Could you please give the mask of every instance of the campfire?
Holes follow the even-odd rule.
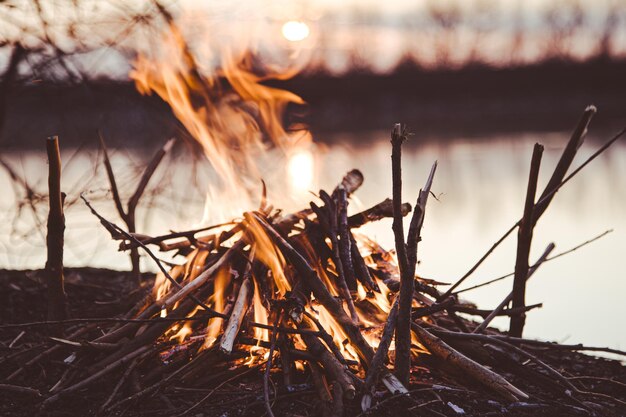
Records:
[[[584,112],[543,192],[537,197],[537,181],[543,146],[534,146],[525,207],[521,217],[468,273],[452,285],[416,275],[421,232],[437,170],[436,161],[412,205],[402,198],[401,150],[408,135],[405,127],[397,123],[391,131],[392,174],[391,197],[365,210],[354,210],[350,202],[366,178],[357,168],[347,173],[333,189],[315,191],[312,201],[296,201],[301,209],[287,212],[279,208],[294,202],[285,190],[260,181],[259,159],[268,158],[267,147],[286,155],[310,145],[310,134],[282,128],[283,109],[302,100],[290,92],[265,85],[268,79],[289,77],[290,72],[259,72],[254,56],[247,52],[228,55],[219,71],[207,73],[199,66],[168,11],[160,9],[170,28],[159,57],[140,56],[131,75],[142,93],[157,94],[170,105],[196,150],[200,148],[218,175],[217,190],[233,219],[216,225],[152,237],[135,230],[134,209],[156,166],[173,145],[170,141],[154,158],[125,212],[102,139],[113,198],[127,228],[100,214],[99,207],[85,193],[81,198],[124,251],[134,253],[133,268],[138,268],[138,252],[146,253],[160,270],[151,288],[141,287],[142,297],[122,316],[84,323],[69,334],[57,333],[54,345],[12,368],[5,382],[17,381],[32,366],[50,357],[60,358],[68,369],[61,379],[44,393],[32,389],[46,411],[58,402],[108,381],[110,392],[98,409],[108,415],[175,386],[187,389],[213,388],[178,414],[194,415],[220,385],[254,372],[262,379],[265,410],[272,416],[272,399],[278,394],[313,390],[324,415],[342,416],[356,404],[364,412],[380,406],[388,397],[404,397],[435,369],[460,385],[485,392],[504,404],[522,403],[537,396],[538,388],[549,390],[572,407],[592,412],[598,407],[613,413],[624,404],[620,399],[583,389],[536,356],[537,349],[586,349],[523,339],[525,313],[537,307],[524,304],[525,283],[555,249],[551,244],[534,264],[528,262],[533,229],[559,189],[625,132],[621,131],[568,176],[568,172],[596,109],[591,105]],[[457,289],[503,239],[517,229],[518,241],[513,290],[496,309],[485,311],[460,298]],[[385,248],[359,231],[360,226],[392,217],[395,250]],[[511,330],[507,336],[487,326],[495,316],[511,316]],[[184,257],[184,261],[169,265],[159,258],[164,252]],[[484,318],[480,324],[467,319],[467,315]],[[405,231],[403,217],[411,218]],[[126,389],[133,374],[133,389]]]
[[[521,276],[524,283],[555,249],[551,243],[536,263],[529,266],[526,229],[531,229],[558,189],[622,135],[616,135],[566,178],[567,169],[595,111],[594,107],[587,108],[541,198],[532,196],[523,216],[466,275],[443,293],[442,283],[416,275],[417,246],[437,166],[435,162],[414,206],[401,202],[400,147],[408,135],[399,123],[392,132],[393,197],[362,211],[349,214],[349,201],[365,180],[359,170],[349,171],[331,192],[320,190],[308,207],[286,214],[270,205],[264,188],[259,207],[228,223],[155,237],[129,232],[102,216],[84,195],[83,200],[123,250],[143,249],[161,269],[150,291],[126,315],[94,334],[93,324],[82,327],[65,338],[54,338],[59,344],[30,360],[29,365],[63,349],[90,348],[87,357],[75,350],[65,361],[81,363],[80,370],[52,387],[41,405],[45,409],[125,367],[122,378],[99,410],[109,413],[175,384],[193,388],[213,384],[223,374],[228,382],[254,370],[262,371],[266,412],[272,413],[271,397],[278,391],[297,393],[308,379],[322,404],[323,414],[344,416],[344,404],[357,400],[363,412],[380,405],[381,389],[393,396],[406,395],[417,377],[411,363],[432,363],[461,383],[478,387],[504,402],[522,403],[533,395],[526,386],[517,386],[491,367],[513,367],[516,378],[540,378],[541,385],[557,391],[589,411],[592,403],[609,411],[622,400],[579,388],[529,351],[533,349],[594,349],[622,353],[608,349],[555,344],[524,339],[512,329],[507,336],[486,327],[495,316],[510,316],[512,324],[522,322],[526,312],[541,305],[515,305],[516,288],[492,311],[481,310],[459,298],[455,290],[508,234],[519,227],[518,257],[527,260]],[[358,231],[360,226],[389,217],[393,218],[397,251],[387,251]],[[127,396],[119,396],[120,387],[135,367],[144,367],[139,389]],[[185,256],[185,262],[167,269],[151,248]],[[541,145],[535,146],[528,193],[534,194]],[[211,391],[181,413],[185,416],[200,408],[215,390]],[[405,242],[402,218],[412,212],[407,241]],[[458,312],[485,318],[480,325],[459,316]],[[7,379],[17,378],[25,368],[20,366]],[[408,328],[403,337],[403,322]]]
[[[178,367],[177,378],[192,380],[219,362],[230,363],[242,369],[263,364],[268,370],[279,369],[288,388],[296,384],[297,375],[306,369],[316,375],[321,393],[334,384],[334,395],[352,399],[363,385],[366,370],[370,368],[381,339],[389,346],[390,334],[383,335],[383,327],[393,309],[393,301],[401,283],[394,254],[384,250],[374,242],[352,232],[365,223],[392,216],[391,199],[362,212],[347,216],[348,197],[364,182],[362,173],[355,169],[347,174],[331,194],[319,191],[324,205],[311,204],[311,208],[283,216],[264,202],[258,210],[244,213],[242,219],[210,234],[189,233],[181,240],[179,236],[165,236],[139,240],[120,230],[123,249],[155,243],[163,250],[176,250],[187,255],[185,264],[158,273],[152,293],[134,308],[134,319],[149,321],[127,323],[96,339],[94,343],[115,343],[134,335],[124,347],[98,364],[100,368],[132,359],[145,352],[142,348],[158,341],[169,347],[158,350],[163,366]],[[393,393],[407,391],[398,379],[379,365],[378,371],[384,385]],[[418,286],[427,293],[438,294],[433,281],[418,279]],[[412,355],[428,354],[427,350],[413,337]],[[434,301],[416,293],[420,305],[432,305]],[[410,204],[402,204],[402,215],[410,211]],[[102,218],[109,229],[116,226]]]

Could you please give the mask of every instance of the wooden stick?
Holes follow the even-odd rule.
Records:
[[[512,308],[524,309],[525,303],[525,292],[529,269],[529,254],[533,235],[534,219],[539,216],[534,216],[534,211],[535,197],[539,172],[544,147],[538,143],[536,143],[533,150],[523,217],[518,233],[518,240],[513,288]],[[510,323],[509,332],[511,336],[521,337],[525,322],[525,312],[521,312],[520,314],[511,316]]]
[[[351,242],[351,248],[352,258],[354,265],[355,269],[356,277],[368,291],[371,291],[380,293],[380,289],[376,281],[372,278],[368,268],[359,250],[356,240],[349,230],[349,235]]]
[[[367,223],[379,220],[386,217],[393,217],[393,203],[391,199],[387,198],[381,202],[359,213],[353,215],[348,218],[348,224],[350,228],[357,228],[362,226]],[[401,206],[401,212],[404,217],[413,209],[409,203],[403,203]]]
[[[280,356],[283,378],[283,382],[287,390],[292,390],[295,383],[295,378],[294,374],[295,370],[295,362],[291,351],[295,349],[293,341],[288,335],[281,333],[279,336],[278,341]],[[286,321],[290,318],[287,312],[283,311],[283,321]]]
[[[212,318],[215,315],[209,314],[199,314],[192,317],[177,318],[167,317],[157,317],[141,319],[141,318],[132,319],[111,317],[93,318],[83,318],[52,321],[31,322],[23,323],[0,325],[0,329],[25,328],[55,325],[68,325],[90,323],[146,323],[169,322],[192,321],[200,321]],[[72,339],[72,334],[68,338]]]
[[[421,239],[421,231],[424,221],[426,206],[434,178],[437,166],[437,162],[435,160],[423,189],[419,193],[412,216],[408,233],[406,248],[407,258],[406,270],[401,276],[401,284],[399,298],[399,306],[395,337],[396,345],[395,372],[401,382],[407,387],[409,383],[411,350],[411,309],[414,292],[415,273],[417,262],[417,255],[418,243]],[[456,318],[452,312],[451,317]],[[460,324],[463,321],[457,320]]]
[[[101,131],[98,131],[98,137],[100,146],[103,153],[104,163],[105,169],[111,190],[111,191],[116,209],[121,219],[125,220],[126,215],[121,199],[117,183],[112,166],[105,141]]]
[[[231,257],[245,246],[245,242],[241,239],[231,247],[227,251],[217,262],[197,276],[196,278],[185,285],[178,291],[163,300],[159,300],[156,304],[160,307],[164,307],[168,308],[189,295],[201,287],[221,268],[228,262],[230,261]]]
[[[357,169],[353,169],[347,173],[342,179],[340,183],[333,192],[334,196],[336,194],[339,187],[343,187],[346,191],[348,196],[349,196],[360,188],[364,181],[364,177],[361,171]]]
[[[414,268],[410,267],[404,235],[404,228],[402,218],[402,183],[401,160],[402,144],[406,139],[406,132],[399,123],[394,125],[391,136],[392,152],[391,158],[392,162],[392,185],[393,207],[393,218],[392,229],[393,229],[401,283],[400,289],[398,317],[403,319],[397,321],[395,338],[396,346],[395,374],[406,387],[409,383],[410,365],[410,314],[413,292]]]
[[[479,309],[471,307],[461,305],[451,306],[451,310],[458,312],[470,315],[479,316],[485,318],[492,314],[494,310]],[[514,309],[510,308],[504,309],[498,312],[498,316],[510,316],[519,314],[522,311],[527,312],[531,310],[543,307],[543,303],[535,303],[537,304],[528,305],[521,309]]]
[[[67,299],[64,289],[63,262],[63,256],[65,221],[63,210],[63,203],[64,197],[61,191],[61,160],[58,139],[57,135],[47,138],[46,144],[49,166],[48,186],[49,192],[49,206],[47,242],[47,259],[45,267],[47,279],[48,295],[48,313],[47,317],[49,321],[62,320],[67,317]],[[63,331],[57,327],[50,330],[55,334],[60,335]]]
[[[42,395],[40,391],[30,387],[26,387],[8,384],[0,384],[0,392],[4,391],[11,393],[29,395],[27,396],[41,397]]]
[[[527,394],[511,384],[501,376],[460,353],[444,342],[438,337],[429,332],[414,322],[410,325],[421,343],[432,354],[442,360],[463,371],[465,375],[480,383],[494,392],[511,401],[517,401],[530,398]]]
[[[566,146],[559,160],[547,185],[539,198],[534,211],[534,216],[533,223],[535,224],[548,207],[555,195],[553,191],[557,189],[568,171],[578,150],[582,145],[590,123],[597,110],[595,106],[591,105],[585,109]]]
[[[339,293],[345,301],[349,311],[351,319],[355,323],[359,323],[360,320],[350,293],[349,285],[347,280],[354,281],[353,270],[349,278],[348,276],[348,269],[344,264],[344,260],[341,254],[341,249],[338,237],[338,218],[335,201],[325,191],[320,190],[320,198],[325,202],[326,216],[326,221],[321,223],[325,228],[328,236],[331,242],[332,249],[333,261],[337,269]],[[318,215],[318,219],[323,219],[323,214],[313,203],[311,206]],[[336,192],[338,193],[344,186],[338,185]],[[356,290],[356,284],[354,286]]]
[[[406,134],[402,129],[401,124],[396,124],[393,129],[391,141],[392,145],[392,181],[393,203],[393,221],[392,228],[394,233],[395,243],[398,260],[398,265],[401,277],[405,275],[404,271],[408,268],[408,262],[405,242],[404,237],[404,228],[402,220],[402,185],[401,162],[401,148],[402,144],[406,139]]]
[[[410,349],[411,308],[414,290],[414,281],[417,258],[417,246],[420,239],[420,234],[423,223],[426,204],[436,169],[438,163],[434,163],[424,189],[420,191],[409,229],[409,234],[407,244],[404,243],[404,230],[402,220],[402,204],[401,147],[406,137],[405,132],[401,132],[401,126],[396,124],[392,133],[392,166],[393,188],[393,206],[394,212],[393,229],[400,270],[401,280],[398,317],[396,328],[396,352],[395,371],[398,378],[404,385],[408,385],[410,370]]]
[[[566,345],[557,343],[523,338],[519,338],[500,334],[491,334],[479,335],[475,333],[470,334],[476,338],[474,339],[488,341],[495,338],[513,343],[518,345],[522,344],[530,346],[559,350],[586,351],[597,351],[616,354],[622,356],[626,356],[626,351],[623,351],[606,347],[601,347],[585,346],[581,344]],[[456,337],[463,338],[464,333],[453,332],[441,329],[442,328],[431,328],[430,331],[435,334],[448,335],[451,337]]]
[[[352,399],[356,394],[356,389],[353,384],[351,378],[347,375],[348,369],[338,361],[334,355],[324,346],[318,338],[307,334],[303,334],[302,339],[307,346],[307,350],[323,365],[325,370],[333,380],[344,388],[343,391],[347,398]],[[304,317],[302,321],[296,325],[300,329],[312,329],[312,325],[309,317]]]
[[[503,311],[505,307],[509,304],[513,297],[513,290],[507,296],[485,319],[472,333],[482,333],[487,327],[491,321]],[[544,262],[555,247],[554,243],[550,243],[546,248],[543,253],[531,269],[527,272],[526,281],[530,278],[543,262]]]
[[[136,233],[134,236],[145,245],[152,244],[158,244],[162,248],[162,244],[167,240],[181,238],[186,238],[189,240],[193,240],[207,238],[212,238],[216,235],[208,235],[195,238],[195,234],[221,227],[235,225],[235,222],[231,221],[196,229],[179,232],[173,232],[168,234],[156,236],[153,237],[144,235],[140,238]],[[120,246],[120,250],[126,250],[135,247],[140,246],[132,242],[127,243],[123,242]]]
[[[245,278],[240,289],[234,306],[227,324],[222,335],[220,345],[220,349],[227,354],[231,354],[234,344],[235,339],[238,333],[246,311],[247,311],[252,290],[252,284],[249,278]]]
[[[490,343],[501,346],[514,352],[519,355],[536,363],[543,368],[557,380],[563,383],[568,388],[575,392],[579,390],[560,373],[535,356],[528,352],[508,342],[495,338],[491,338],[487,335],[479,335],[462,333],[463,337],[459,334],[438,333],[444,337],[448,336],[452,338],[462,339],[477,340]]]
[[[398,298],[397,296],[388,315],[378,347],[371,363],[370,368],[367,372],[365,381],[364,394],[362,398],[361,405],[363,412],[367,411],[371,406],[372,397],[374,388],[379,376],[385,365],[387,358],[389,346],[392,340],[398,314]]]
[[[457,300],[451,297],[442,301],[441,302],[414,309],[411,314],[413,319],[422,318],[420,317],[428,316],[441,311],[451,309],[455,306]]]
[[[350,238],[350,233],[348,225],[347,210],[348,205],[347,192],[344,186],[340,185],[337,189],[337,219],[339,239],[339,252],[344,271],[346,284],[351,291],[356,291],[356,280],[354,268],[354,263],[352,257],[352,242]],[[356,315],[356,319],[358,320],[358,315]]]
[[[49,397],[43,402],[42,407],[46,408],[61,398],[61,397],[77,391],[94,382],[103,376],[111,372],[119,367],[127,364],[137,357],[154,348],[150,343],[132,352],[107,366],[99,371],[71,386],[64,389]]]
[[[309,311],[304,310],[303,314],[311,320],[315,325],[319,332],[318,337],[320,337],[335,356],[339,362],[343,365],[347,364],[347,362],[333,338],[325,329],[316,317],[308,312]]]
[[[433,181],[437,166],[437,160],[432,165],[430,173],[424,187],[420,192],[417,200],[411,221],[407,238],[407,255],[409,263],[412,264],[417,263],[417,247],[420,240],[421,242],[421,230],[424,222],[426,205],[430,194]]]
[[[8,382],[14,379],[22,373],[26,369],[34,365],[43,359],[53,354],[62,349],[62,346],[58,345],[55,345],[42,352],[28,361],[17,369],[5,379]],[[67,336],[70,338],[74,338],[86,333],[91,329],[97,327],[93,324],[88,324],[90,325],[80,327],[79,329]]]
[[[316,362],[312,361],[313,362],[308,362],[308,365],[311,370],[311,372],[315,386],[319,396],[323,403],[327,406],[332,400],[329,388],[324,375],[320,367]]]

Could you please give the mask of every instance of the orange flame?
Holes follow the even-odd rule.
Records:
[[[179,28],[173,21],[169,21],[168,30],[164,32],[159,43],[160,49],[151,53],[139,55],[130,74],[139,92],[146,94],[155,93],[169,104],[175,116],[200,146],[221,181],[220,196],[228,198],[231,204],[235,201],[242,205],[231,209],[240,211],[249,207],[251,193],[258,191],[260,175],[259,162],[267,155],[268,144],[285,153],[293,153],[293,149],[305,146],[310,139],[310,135],[301,135],[296,139],[286,132],[282,124],[283,112],[289,103],[304,104],[303,100],[291,92],[262,84],[271,79],[289,79],[298,72],[294,69],[270,70],[246,49],[239,51],[225,47],[219,57],[220,62],[218,69],[210,70],[209,65],[197,61]]]
[[[225,303],[225,295],[231,276],[228,268],[221,268],[216,274],[213,285],[214,285],[214,289],[209,301],[210,307],[219,312],[223,311]],[[210,320],[206,330],[206,338],[202,350],[211,347],[215,342],[221,331],[222,319],[214,318]]]
[[[255,256],[269,268],[272,274],[273,282],[282,297],[292,288],[284,273],[285,260],[282,254],[274,244],[258,222],[252,215],[246,218],[247,224],[247,231],[251,234],[251,239],[254,243],[255,251]]]

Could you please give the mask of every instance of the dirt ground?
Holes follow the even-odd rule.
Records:
[[[261,416],[266,414],[263,398],[263,367],[234,369],[230,363],[217,364],[196,381],[175,382],[111,411],[99,411],[127,370],[120,369],[99,381],[63,398],[47,408],[40,407],[48,395],[47,390],[63,379],[66,370],[80,366],[80,361],[67,366],[67,354],[50,356],[30,366],[23,366],[33,357],[58,343],[49,338],[45,326],[16,329],[0,328],[0,416],[80,416],[103,415],[128,416]],[[626,415],[626,367],[620,362],[563,350],[545,349],[532,352],[566,377],[581,391],[593,391],[600,395],[572,397],[566,389],[556,390],[540,378],[521,378],[519,370],[498,367],[498,372],[530,395],[527,401],[511,403],[475,385],[434,362],[430,355],[419,355],[412,370],[410,396],[390,396],[380,385],[372,409],[364,415],[395,416],[555,416]],[[129,310],[151,285],[152,275],[143,275],[144,290],[133,290],[129,273],[85,268],[66,270],[66,289],[72,318],[118,317]],[[0,324],[35,322],[45,320],[46,310],[45,289],[40,271],[0,271]],[[271,381],[276,390],[271,393],[272,409],[276,416],[312,416],[328,414],[329,410],[320,400],[309,373],[299,372],[288,390],[279,371],[271,374]],[[143,389],[134,373],[144,377],[152,372],[157,380],[168,375],[168,363],[155,354],[149,365],[136,368],[119,388],[116,400],[127,397]],[[353,400],[345,400],[343,406],[346,417],[360,415],[360,394]],[[37,391],[15,392],[3,384],[26,387]],[[65,327],[66,335],[86,324],[76,323]],[[21,373],[7,382],[6,378],[20,367],[25,367]]]

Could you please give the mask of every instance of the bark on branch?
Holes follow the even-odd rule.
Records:
[[[46,144],[49,166],[48,186],[49,190],[49,211],[47,227],[47,261],[45,266],[48,291],[48,313],[47,317],[49,321],[64,320],[67,316],[66,295],[64,289],[63,262],[63,256],[65,221],[63,210],[64,196],[61,191],[61,160],[57,135],[47,139]],[[58,327],[53,329],[53,333],[59,334],[63,331]]]
[[[532,158],[523,216],[518,233],[518,244],[517,248],[515,272],[513,286],[512,308],[519,308],[523,309],[525,305],[525,291],[529,268],[529,254],[533,235],[534,221],[534,208],[538,177],[544,146],[536,143],[534,147]],[[521,312],[520,314],[511,316],[509,332],[511,336],[521,337],[525,322],[525,312]]]

